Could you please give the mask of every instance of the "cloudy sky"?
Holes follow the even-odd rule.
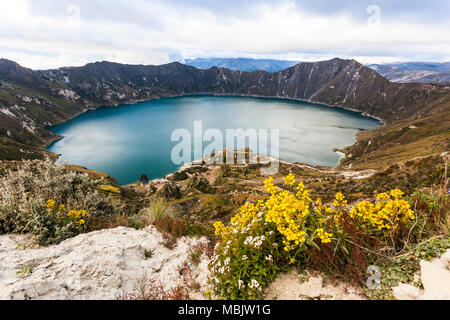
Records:
[[[0,57],[11,59],[27,67],[38,69],[84,64],[89,62],[105,60],[136,64],[160,64],[185,58],[206,57],[237,57],[274,58],[307,61],[321,60],[335,57],[354,58],[363,63],[381,63],[399,61],[450,61],[450,0],[425,1],[421,0],[323,0],[197,0],[4,0],[0,0]]]

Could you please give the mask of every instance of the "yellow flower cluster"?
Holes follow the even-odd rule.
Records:
[[[77,221],[77,223],[81,225],[85,224],[85,222],[84,218],[87,214],[88,213],[84,210],[79,210],[77,211],[73,210],[69,210],[67,214],[67,216],[76,221]]]
[[[306,216],[310,213],[310,205],[312,201],[309,196],[309,192],[304,187],[303,183],[300,182],[296,188],[297,192],[295,195],[287,190],[283,190],[278,188],[273,185],[273,178],[268,178],[265,183],[267,190],[272,194],[266,202],[267,211],[265,217],[267,222],[271,222],[275,224],[279,233],[284,236],[283,242],[285,251],[289,251],[300,245],[306,241],[305,220]],[[286,186],[293,187],[295,183],[294,175],[290,174],[283,179]]]
[[[232,218],[230,226],[225,226],[221,221],[214,224],[215,230],[215,234],[225,240],[229,235],[239,232],[248,232],[254,223],[261,219],[267,223],[273,223],[278,233],[282,235],[282,240],[285,251],[291,251],[303,245],[307,240],[309,236],[314,237],[317,235],[323,243],[331,242],[332,233],[324,231],[326,219],[322,212],[328,215],[330,214],[330,209],[322,205],[320,199],[317,200],[315,213],[311,210],[313,202],[309,195],[309,191],[305,187],[301,181],[295,186],[296,182],[294,174],[290,174],[283,178],[285,185],[291,188],[295,188],[295,193],[276,187],[271,176],[265,180],[264,184],[267,190],[271,195],[265,202],[259,200],[256,204],[248,203],[241,207],[240,212]]]
[[[291,173],[289,173],[288,176],[287,176],[283,178],[285,184],[291,187],[294,186],[295,182],[295,176]]]
[[[264,202],[259,200],[256,204],[248,203],[241,207],[240,213],[232,218],[230,226],[225,226],[221,221],[214,224],[216,234],[224,239],[236,232],[248,232],[254,223],[262,219],[268,223],[273,223],[278,233],[282,235],[282,241],[284,245],[284,250],[288,252],[300,247],[306,242],[311,243],[314,239],[319,238],[323,244],[330,243],[335,232],[339,234],[340,226],[343,221],[343,217],[348,213],[358,226],[370,232],[373,231],[396,230],[401,223],[407,223],[415,219],[414,213],[411,209],[409,203],[402,199],[403,192],[397,188],[388,193],[378,193],[376,205],[366,201],[358,202],[350,209],[347,201],[342,193],[338,192],[335,196],[332,207],[324,206],[320,198],[313,202],[309,195],[309,192],[301,181],[295,186],[296,181],[294,175],[290,174],[283,178],[285,185],[296,190],[295,194],[289,191],[275,186],[272,176],[265,180],[264,184],[267,190],[272,195]]]
[[[386,193],[381,193],[377,195],[378,202],[375,205],[367,201],[363,201],[355,205],[350,211],[350,217],[358,220],[363,225],[374,228],[380,231],[387,230],[396,230],[402,222],[403,224],[415,219],[414,213],[411,209],[409,203],[402,199],[403,193],[400,189],[395,189],[390,191],[390,194]]]
[[[224,237],[225,235],[229,234],[229,232],[230,228],[224,225],[222,222],[219,221],[214,223],[215,233],[216,236],[220,236]]]
[[[53,199],[49,199],[47,202],[47,208],[52,209],[55,205],[55,201]]]
[[[245,228],[246,226],[250,224],[258,218],[258,215],[261,211],[263,207],[264,206],[263,201],[259,200],[255,205],[252,203],[247,203],[241,207],[240,213],[232,218],[231,221],[231,225],[233,226],[237,226],[241,229]]]
[[[318,235],[322,242],[323,243],[327,243],[331,242],[330,236],[331,238],[332,234],[331,233],[325,232],[323,228],[318,228],[316,231]]]
[[[274,178],[270,177],[264,181],[264,186],[267,190],[269,193],[273,193],[277,191],[279,189],[274,185],[273,180],[273,179]]]
[[[80,225],[84,225],[86,222],[85,217],[89,214],[84,210],[70,210],[66,212],[66,207],[64,204],[60,204],[56,211],[55,205],[56,207],[56,202],[52,199],[48,199],[46,207],[56,214],[61,214],[65,215],[76,222],[76,223]]]
[[[337,192],[339,193],[336,193],[334,203],[333,201],[333,205],[336,209],[343,208],[347,207],[348,203],[344,196],[341,192]]]
[[[252,225],[255,221],[263,215],[262,211],[264,206],[264,202],[260,200],[255,204],[251,203],[247,203],[240,208],[240,213],[231,218],[231,226],[225,226],[221,221],[214,223],[215,231],[215,235],[220,236],[224,238],[233,233],[241,232]]]
[[[395,230],[415,219],[414,213],[407,202],[402,199],[404,193],[397,188],[387,193],[379,193],[376,202],[362,201],[351,206],[342,193],[338,192],[330,205],[323,204],[320,198],[313,201],[303,183],[297,181],[294,175],[290,174],[283,178],[284,185],[274,184],[274,179],[270,177],[263,182],[269,194],[268,200],[252,203],[246,203],[227,225],[219,221],[214,224],[215,234],[221,238],[217,244],[209,265],[212,277],[211,282],[216,294],[221,295],[225,293],[232,298],[241,297],[245,298],[252,297],[269,274],[274,275],[286,262],[291,265],[313,257],[309,249],[326,250],[330,249],[335,252],[340,248],[348,254],[346,241],[356,230],[358,235],[363,235],[369,239],[379,239],[381,244],[386,243],[393,239]],[[258,273],[258,279],[251,278]]]
[[[327,219],[326,218],[334,215],[334,219],[336,223],[339,221],[336,212],[332,209],[322,204],[322,199],[318,198],[315,203],[315,209],[314,207],[315,215],[319,217],[318,220],[320,224],[324,224],[325,223]]]

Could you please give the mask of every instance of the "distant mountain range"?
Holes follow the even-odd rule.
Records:
[[[429,62],[407,62],[406,63],[374,64],[366,65],[370,68],[376,71],[390,81],[403,83],[412,82],[444,84],[445,85],[450,84],[450,62],[439,63]],[[194,59],[186,59],[184,63],[200,69],[208,69],[214,66],[221,67],[233,70],[252,71],[263,70],[269,72],[275,72],[283,70],[299,63],[299,61],[293,61],[270,59],[234,58],[198,58]]]
[[[233,70],[250,71],[265,70],[263,71],[274,72],[279,71],[290,67],[294,65],[299,63],[301,61],[274,60],[276,59],[262,59],[240,58],[198,58],[194,59],[185,59],[184,62],[185,64],[193,66],[200,69],[208,69],[214,66],[219,67],[227,68]]]
[[[393,82],[418,82],[427,83],[450,84],[450,62],[440,63],[412,62],[406,62],[408,63],[388,64],[372,64],[368,66]]]
[[[214,67],[205,70],[175,62],[157,66],[131,65],[108,62],[107,61],[91,63],[81,67],[67,67],[51,70],[33,70],[25,68],[10,60],[0,59],[0,159],[17,159],[38,157],[46,145],[58,138],[45,128],[48,126],[63,122],[85,111],[104,105],[116,105],[166,97],[200,94],[271,97],[301,100],[333,106],[339,106],[383,119],[387,123],[418,119],[423,122],[426,116],[438,112],[448,114],[449,88],[417,83],[399,84],[390,82],[371,69],[353,60],[335,59],[311,63],[300,63],[286,69],[272,73],[264,71],[247,72]],[[439,116],[437,121],[442,121],[446,117]]]
[[[450,71],[450,62],[437,63],[433,62],[406,62],[404,63],[395,63],[378,65],[376,64],[368,65],[369,67],[376,66],[381,66],[398,68],[399,69],[409,71],[433,71],[435,72]]]

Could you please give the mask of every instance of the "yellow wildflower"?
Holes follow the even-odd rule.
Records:
[[[52,208],[54,207],[56,203],[55,202],[53,199],[49,199],[47,202],[47,208],[51,209]]]
[[[415,219],[414,213],[411,209],[409,203],[402,199],[401,198],[404,193],[398,189],[394,189],[389,192],[394,197],[394,201],[388,193],[381,193],[377,195],[378,202],[375,206],[367,201],[358,202],[350,211],[350,216],[351,218],[359,221],[360,225],[369,230],[373,229],[381,231],[386,230],[397,229],[400,223],[406,223]]]
[[[331,242],[330,236],[331,238],[332,234],[327,232],[326,231],[325,233],[323,228],[320,228],[316,229],[317,234],[323,243],[327,243]]]
[[[74,210],[69,210],[69,212],[67,214],[68,217],[75,218],[77,217],[77,214],[78,212]]]
[[[215,223],[214,222],[215,234],[215,235],[220,236],[222,236],[228,233],[228,228],[224,226],[225,225],[221,222],[219,221]]]
[[[344,196],[341,192],[337,192],[335,196],[335,201],[333,203],[334,207],[338,208],[342,208],[347,206],[347,201]]]
[[[295,184],[295,176],[291,173],[289,173],[288,176],[284,177],[283,179],[285,184],[291,187]]]
[[[404,193],[400,190],[398,189],[394,189],[390,191],[391,195],[395,198],[397,199],[401,198]]]
[[[389,200],[390,198],[390,196],[386,193],[380,193],[377,195],[377,199],[382,200]]]
[[[315,238],[320,238],[322,244],[330,243],[334,234],[339,235],[342,229],[340,225],[346,218],[347,213],[349,218],[354,220],[355,226],[364,232],[380,232],[386,236],[390,230],[396,230],[403,223],[407,223],[416,217],[411,209],[409,203],[402,199],[403,193],[400,189],[391,190],[390,193],[381,193],[377,195],[377,202],[362,201],[349,208],[347,200],[341,192],[336,193],[332,208],[324,205],[319,197],[314,203],[309,195],[309,191],[300,180],[296,185],[296,193],[276,187],[273,182],[273,177],[265,179],[264,185],[271,196],[265,201],[259,201],[255,203],[248,203],[242,206],[239,213],[232,217],[230,226],[226,226],[220,221],[214,224],[216,235],[227,241],[233,240],[234,234],[247,234],[253,236],[259,232],[262,224],[277,231],[282,237],[283,251],[290,252],[296,250]],[[291,173],[282,179],[286,185],[293,187],[296,183],[295,176]]]
[[[264,181],[264,185],[268,192],[271,193],[275,193],[279,190],[278,189],[273,183],[273,177],[270,177]]]

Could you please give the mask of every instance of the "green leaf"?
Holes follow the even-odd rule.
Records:
[[[345,246],[341,246],[342,251],[347,255],[349,255],[349,253],[347,249],[346,250]]]
[[[311,243],[312,247],[313,246],[320,251],[321,251],[321,249],[313,240]]]

